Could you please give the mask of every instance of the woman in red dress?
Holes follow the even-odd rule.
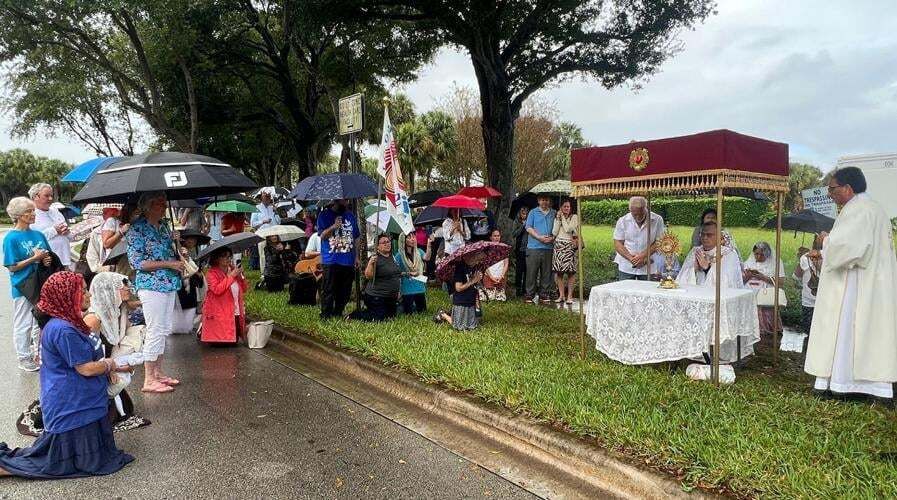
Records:
[[[203,321],[201,329],[201,341],[205,342],[226,343],[236,343],[239,339],[244,337],[245,325],[244,292],[248,289],[248,284],[242,273],[242,268],[234,264],[232,251],[228,248],[224,247],[212,253],[210,257],[210,268],[206,274],[206,282],[208,286],[208,290],[205,302],[203,306]]]

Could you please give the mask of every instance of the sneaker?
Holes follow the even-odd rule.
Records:
[[[30,359],[19,360],[18,368],[22,370],[28,372],[35,372],[39,371],[40,367]]]
[[[531,297],[527,297],[524,299],[524,303],[529,304],[533,304],[534,302],[533,298]]]

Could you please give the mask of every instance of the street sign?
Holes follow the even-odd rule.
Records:
[[[827,187],[819,187],[805,190],[801,192],[804,202],[804,208],[808,209],[832,218],[836,218],[838,214],[836,204],[828,194]]]
[[[338,104],[339,110],[339,135],[345,135],[359,132],[363,129],[364,111],[364,103],[363,94],[357,93],[340,99]]]

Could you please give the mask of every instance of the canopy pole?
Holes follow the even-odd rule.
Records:
[[[721,285],[722,235],[723,213],[723,189],[720,185],[717,190],[717,218],[716,233],[717,239],[715,253],[715,269],[716,273],[715,280],[714,342],[713,359],[712,370],[712,380],[718,387],[720,384],[720,327],[721,305]]]
[[[646,217],[647,233],[647,246],[646,250],[647,254],[647,280],[651,281],[651,268],[653,256],[651,233],[651,193],[649,190],[646,194],[646,207],[647,213]]]
[[[583,254],[583,236],[581,214],[579,209],[581,205],[581,199],[577,196],[576,201],[577,210],[580,214],[580,219],[578,231],[578,243],[577,247],[578,261],[578,275],[579,281],[578,285],[579,291],[579,322],[580,344],[580,355],[581,359],[585,359],[585,318],[584,307],[586,306],[584,298]]]
[[[776,260],[773,264],[775,269],[774,274],[774,301],[773,362],[774,366],[778,367],[779,358],[778,354],[779,348],[779,332],[781,327],[780,322],[780,311],[779,300],[781,283],[779,283],[779,263],[781,260],[781,242],[783,202],[783,192],[778,192],[776,197],[777,209],[777,220],[775,256]]]

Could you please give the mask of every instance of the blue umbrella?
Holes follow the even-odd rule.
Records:
[[[82,163],[66,174],[61,180],[62,182],[79,183],[86,183],[96,171],[105,166],[120,160],[124,158],[121,157],[102,157],[89,160]]]
[[[367,175],[355,173],[333,173],[307,177],[297,184],[289,195],[298,200],[320,200],[343,199],[354,199],[378,195],[378,187]]]

